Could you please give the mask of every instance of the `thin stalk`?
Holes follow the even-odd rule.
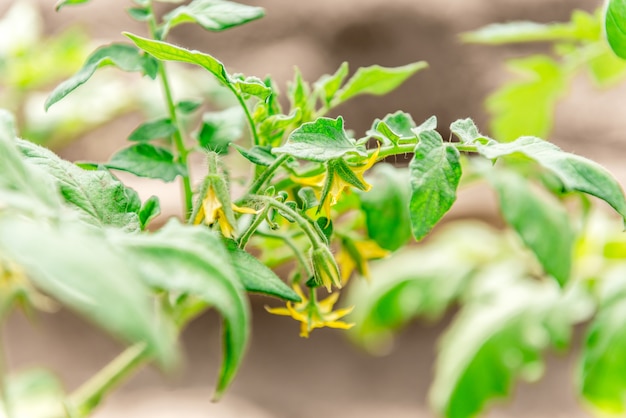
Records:
[[[256,194],[273,175],[275,172],[289,157],[287,154],[284,154],[279,157],[265,170],[261,174],[254,182],[250,187],[247,194]]]
[[[189,151],[185,146],[182,134],[182,126],[178,118],[171,87],[165,66],[162,61],[157,60],[158,72],[164,94],[169,115],[173,125],[177,128],[172,137],[177,152],[179,162],[183,164],[187,169],[187,173],[182,176],[184,206],[185,210],[184,219],[188,220],[193,208],[193,195],[189,173],[189,168],[188,159]],[[158,40],[157,31],[157,23],[153,8],[152,0],[149,0],[147,7],[149,14],[149,24],[150,34],[153,39]]]
[[[259,214],[255,216],[254,220],[241,237],[238,245],[240,249],[244,250],[249,240],[261,224],[265,219],[269,209],[269,205]]]
[[[281,240],[291,249],[295,256],[302,269],[304,270],[308,277],[312,277],[314,274],[310,266],[307,262],[304,256],[295,243],[292,239],[293,238],[285,235],[274,234],[262,231],[257,231],[257,234],[262,237],[273,239]]]
[[[224,83],[231,91],[235,95],[243,110],[245,114],[252,137],[253,145],[259,145],[260,143],[258,133],[254,121],[246,103],[244,99],[238,91],[234,88],[232,84],[228,83]]]
[[[95,375],[76,390],[70,397],[69,404],[79,417],[83,417],[88,416],[99,403],[104,396],[119,384],[150,358],[148,347],[146,343],[137,343],[124,351]]]

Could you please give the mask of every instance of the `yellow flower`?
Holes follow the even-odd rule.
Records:
[[[301,327],[300,336],[307,339],[312,329],[327,327],[341,329],[350,329],[354,324],[341,321],[338,320],[347,315],[352,311],[354,307],[345,308],[333,311],[333,307],[339,297],[339,293],[334,293],[322,301],[316,302],[315,298],[307,299],[298,285],[294,285],[294,291],[301,297],[302,301],[294,304],[288,301],[285,308],[271,308],[266,306],[265,309],[270,313],[283,316],[289,316],[301,322]],[[316,291],[312,289],[311,292]]]
[[[196,225],[203,222],[208,225],[212,225],[218,222],[222,235],[227,238],[232,238],[235,232],[235,221],[232,212],[228,213],[224,210],[224,206],[218,196],[212,182],[209,183],[193,221]],[[231,203],[231,209],[240,213],[254,214],[256,211],[250,208],[245,208],[239,207]]]
[[[341,280],[344,285],[347,282],[355,269],[360,274],[370,280],[368,260],[385,258],[390,252],[382,248],[374,240],[358,241],[354,241],[348,238],[343,239],[341,249],[337,255],[337,260],[341,273]]]
[[[365,191],[369,191],[372,187],[363,179],[363,174],[375,164],[379,154],[380,148],[379,146],[363,165],[355,166],[350,166],[342,160],[337,160],[338,165],[334,165],[332,160],[329,164],[326,172],[314,176],[306,177],[301,177],[291,176],[292,181],[303,186],[308,186],[313,188],[317,191],[322,190],[322,195],[319,207],[324,212],[326,216],[330,217],[330,207],[338,203],[341,194],[345,191],[349,191],[352,186],[357,187]],[[348,169],[350,173],[344,170],[338,170],[339,167]]]

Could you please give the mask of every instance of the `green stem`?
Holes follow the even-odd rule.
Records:
[[[256,128],[254,121],[246,103],[244,99],[239,92],[235,89],[233,85],[229,83],[222,83],[226,85],[236,97],[240,105],[243,110],[246,117],[251,134],[252,135],[253,145],[259,145],[260,143],[259,137]]]
[[[182,126],[178,118],[175,104],[170,83],[164,63],[157,59],[158,72],[162,87],[165,96],[168,112],[172,123],[176,128],[173,137],[174,144],[178,155],[178,161],[187,168],[187,173],[182,176],[184,206],[185,210],[184,219],[187,220],[191,214],[193,205],[193,195],[189,173],[189,168],[188,159],[189,151],[185,146],[182,134]],[[153,8],[152,0],[149,0],[147,7],[149,14],[149,22],[150,33],[153,39],[158,40],[157,31],[157,23]]]
[[[70,397],[69,404],[79,417],[85,417],[89,415],[105,395],[120,383],[140,366],[150,358],[148,347],[146,343],[138,343],[128,348],[75,391]]]
[[[279,157],[265,170],[261,173],[250,187],[247,194],[256,194],[273,175],[278,168],[285,162],[287,161],[289,157],[287,154],[284,154]]]
[[[296,222],[302,231],[306,234],[314,249],[324,245],[314,228],[304,217],[285,204],[278,201],[272,197],[259,195],[250,195],[249,198],[255,200],[265,203],[286,214]]]
[[[291,249],[295,256],[302,269],[304,270],[308,277],[312,277],[314,274],[310,266],[307,262],[306,259],[295,243],[292,239],[292,237],[260,231],[257,231],[257,234],[262,237],[273,239],[281,240]]]
[[[241,237],[238,245],[240,249],[244,250],[249,240],[261,224],[265,219],[269,209],[269,205],[259,214],[255,217],[252,223]]]

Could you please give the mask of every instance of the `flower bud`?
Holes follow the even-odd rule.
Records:
[[[333,285],[341,289],[342,284],[338,267],[332,254],[326,246],[320,246],[312,250],[312,261],[314,272],[314,276],[315,282],[319,285],[323,285],[330,292]]]

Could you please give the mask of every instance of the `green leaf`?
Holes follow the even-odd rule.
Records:
[[[408,172],[396,168],[389,164],[382,163],[376,165],[368,175],[367,180],[372,186],[371,191],[364,193],[360,193],[361,206],[366,217],[366,223],[368,234],[379,246],[390,251],[394,251],[405,245],[411,239],[411,221],[409,209],[410,194],[411,192],[407,180]]]
[[[141,229],[145,229],[148,225],[150,221],[157,217],[161,213],[160,202],[157,196],[152,196],[147,199],[141,207],[138,213],[139,219],[141,225]]]
[[[249,161],[256,165],[265,166],[270,166],[274,162],[276,158],[271,152],[272,148],[269,146],[264,147],[258,146],[254,146],[248,150],[235,144],[237,151],[245,158]]]
[[[31,369],[7,376],[6,385],[6,394],[8,399],[0,399],[0,412],[6,407],[2,404],[8,400],[9,407],[12,412],[11,417],[18,418],[47,418],[51,416],[61,416],[65,415],[63,403],[63,399],[66,395],[62,385],[58,378],[49,371],[41,369]]]
[[[197,99],[195,100],[186,100],[178,102],[176,105],[177,110],[181,112],[181,113],[188,114],[192,113],[195,111],[202,105],[203,101],[201,99]]]
[[[300,302],[301,298],[288,286],[270,269],[254,257],[247,252],[237,247],[235,241],[228,241],[228,250],[235,270],[240,281],[248,292],[252,292],[259,293],[295,302]]]
[[[131,8],[127,9],[128,14],[135,20],[138,21],[143,22],[148,21],[150,17],[150,13],[148,9],[141,7],[134,7],[136,8]]]
[[[90,55],[84,65],[74,76],[57,86],[47,99],[45,103],[45,109],[47,110],[54,104],[62,99],[78,87],[88,81],[98,68],[112,65],[117,67],[126,72],[141,72],[152,78],[156,78],[157,66],[153,59],[143,54],[136,48],[130,45],[116,43],[98,48],[95,52]]]
[[[172,122],[170,118],[163,118],[143,123],[131,133],[128,139],[130,141],[145,142],[157,139],[169,138],[177,131],[177,127]]]
[[[554,111],[557,100],[565,94],[567,88],[568,74],[559,64],[549,57],[540,55],[536,55],[520,59],[512,60],[507,63],[510,69],[522,77],[519,81],[509,83],[488,97],[485,105],[492,116],[492,121],[490,125],[492,135],[501,142],[508,142],[524,135],[531,135],[546,137],[552,128]]]
[[[605,8],[604,23],[605,35],[610,46],[614,53],[619,57],[626,60],[626,0],[608,0],[606,10]]]
[[[626,343],[626,329],[623,325],[626,320],[626,273],[623,263],[611,270],[598,282],[600,286],[599,293],[601,297],[599,311],[587,330],[579,371],[580,392],[587,401],[605,415],[622,416],[626,410],[625,396],[626,392],[626,354],[624,350]]]
[[[572,263],[573,247],[575,234],[566,209],[554,199],[537,194],[526,179],[512,172],[498,170],[488,176],[498,194],[500,205],[500,209],[506,221],[518,234],[526,246],[532,250],[546,272],[554,277],[562,287],[569,279]]]
[[[288,83],[288,96],[290,104],[290,115],[297,111],[300,116],[300,120],[298,122],[304,123],[309,122],[314,118],[315,110],[315,100],[311,92],[310,84],[303,80],[300,70],[296,66],[295,71],[294,80],[290,83]]]
[[[108,242],[103,230],[75,222],[58,222],[50,224],[38,220],[34,221],[18,216],[0,215],[0,252],[22,266],[33,283],[48,294],[102,327],[115,336],[131,342],[145,342],[152,353],[164,364],[172,364],[174,358],[172,333],[163,318],[155,317],[154,304],[136,269],[140,264],[136,259],[126,261]]]
[[[56,11],[58,11],[63,7],[69,5],[74,5],[83,4],[88,2],[91,0],[58,0],[55,6]]]
[[[241,138],[244,132],[244,127],[245,119],[241,108],[237,106],[222,111],[214,112],[208,112],[203,114],[201,127],[196,136],[199,144],[203,149],[213,151],[219,154],[226,154],[231,143]]]
[[[325,106],[329,108],[332,107],[331,104],[335,96],[348,74],[349,70],[349,66],[348,62],[343,62],[336,72],[332,75],[323,75],[319,80],[314,83],[314,89],[321,98]]]
[[[527,279],[507,280],[514,273],[511,269],[519,266],[506,264],[494,267],[483,277],[484,287],[481,295],[464,306],[442,338],[438,357],[435,366],[435,378],[430,391],[430,402],[438,413],[448,418],[461,418],[477,416],[491,399],[509,395],[515,380],[520,377],[528,381],[538,380],[543,372],[542,351],[552,345],[565,345],[569,339],[574,324],[590,314],[589,302],[579,293],[561,294],[556,284],[549,282],[538,282]]]
[[[462,174],[460,160],[460,154],[452,144],[444,144],[440,135],[435,131],[425,131],[419,134],[420,141],[416,147],[414,156],[409,166],[411,190],[410,211],[413,234],[417,241],[423,239],[450,208],[456,199],[456,191]]]
[[[376,65],[359,68],[342,89],[337,92],[333,105],[333,107],[356,96],[364,94],[379,95],[384,95],[394,90],[410,77],[418,71],[428,67],[427,63],[423,61],[413,63],[404,66],[388,68]]]
[[[376,119],[367,134],[377,138],[384,142],[389,142],[397,145],[401,139],[411,138],[415,138],[416,134],[412,130],[417,127],[414,121],[410,114],[400,111],[394,112],[396,113],[386,115],[382,120]],[[431,129],[435,129],[436,126],[431,128]]]
[[[168,33],[170,29],[184,23],[197,23],[206,30],[215,31],[221,31],[238,26],[263,17],[265,13],[263,8],[250,6],[234,2],[223,0],[194,0],[190,3],[179,7],[166,14],[163,19],[165,23],[164,35]]]
[[[596,17],[584,11],[577,10],[572,13],[571,22],[542,24],[530,21],[515,21],[502,24],[491,24],[472,32],[462,34],[463,42],[498,45],[502,44],[551,41],[594,41],[598,39],[601,31]]]
[[[243,76],[235,76],[231,78],[231,82],[232,86],[236,88],[238,92],[246,97],[248,96],[253,96],[258,98],[264,102],[273,92],[271,88],[265,85],[263,81],[257,77],[251,76],[243,78]]]
[[[313,122],[305,123],[291,133],[285,145],[273,149],[273,154],[287,154],[294,157],[311,161],[322,162],[340,158],[347,154],[357,154],[366,158],[368,152],[362,147],[358,147],[354,139],[348,137],[344,129],[343,120],[342,116],[336,119],[324,118],[318,118]]]
[[[232,265],[230,256],[218,236],[206,228],[181,225],[177,220],[173,219],[157,232],[152,234],[117,235],[113,237],[120,251],[131,261],[141,260],[136,266],[148,284],[154,288],[185,293],[200,299],[209,305],[215,307],[224,319],[223,360],[216,390],[215,397],[219,397],[230,384],[240,365],[249,338],[250,320],[249,308],[243,287],[236,278],[237,274]]]
[[[623,60],[615,55],[607,45],[604,51],[590,58],[587,63],[590,72],[595,82],[601,87],[606,87],[614,85],[624,79],[626,75],[626,61]]]
[[[481,134],[478,129],[474,123],[470,118],[456,120],[450,125],[450,129],[453,134],[457,136],[462,143],[471,144],[477,141],[484,143],[492,141],[491,139]]]
[[[513,142],[504,144],[495,143],[484,145],[479,145],[477,149],[480,154],[489,159],[494,159],[513,154],[520,153],[529,157],[553,173],[558,177],[566,191],[578,191],[595,196],[603,200],[613,207],[626,220],[626,201],[621,186],[605,168],[594,162],[580,156],[564,152],[555,145],[535,137],[522,137]]]
[[[61,204],[57,192],[47,178],[33,166],[25,162],[17,147],[17,141],[13,116],[5,110],[0,109],[0,174],[0,211],[7,207],[29,212],[38,217],[55,217],[60,212]]]
[[[192,51],[172,45],[168,43],[144,38],[128,33],[123,33],[141,49],[159,60],[175,61],[188,63],[198,65],[210,72],[224,85],[230,85],[230,79],[222,63],[210,55],[202,53],[198,51]]]
[[[24,140],[17,141],[20,152],[25,156],[27,161],[41,169],[48,177],[48,183],[55,183],[66,204],[77,211],[80,219],[85,222],[97,226],[109,226],[121,228],[127,231],[136,231],[141,227],[138,213],[141,203],[135,191],[127,187],[106,171],[88,171],[62,159],[49,150]]]
[[[172,153],[164,148],[145,143],[140,143],[123,149],[112,156],[110,161],[104,165],[108,168],[126,171],[141,177],[160,179],[166,182],[171,182],[179,175],[183,176],[186,175],[186,166],[176,161]]]

